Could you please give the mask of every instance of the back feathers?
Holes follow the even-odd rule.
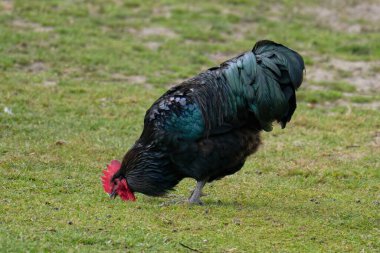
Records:
[[[253,49],[223,63],[218,67],[212,68],[190,79],[171,89],[155,102],[151,108],[147,111],[142,139],[147,141],[151,140],[152,134],[159,142],[174,143],[178,140],[197,140],[209,135],[225,133],[248,124],[259,130],[271,131],[273,121],[281,122],[283,129],[291,118],[296,108],[296,100],[295,91],[302,83],[304,67],[303,59],[298,53],[280,44],[270,41],[259,41]]]
[[[213,68],[203,73],[196,77],[185,82],[190,84],[202,80],[202,85],[197,87],[197,91],[194,95],[205,116],[205,122],[209,129],[214,129],[219,127],[224,122],[236,122],[236,119],[246,108],[255,115],[260,124],[261,128],[267,131],[272,131],[272,121],[279,121],[284,128],[291,118],[296,108],[296,98],[295,91],[301,84],[303,79],[304,63],[302,57],[296,52],[280,44],[270,41],[258,41],[252,50],[242,54],[221,64],[219,68]]]

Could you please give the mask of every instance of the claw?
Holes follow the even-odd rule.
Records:
[[[188,199],[188,203],[194,205],[198,205],[203,206],[204,204],[204,202],[199,199],[196,199],[194,200],[190,198]]]

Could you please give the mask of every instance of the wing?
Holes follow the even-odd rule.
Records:
[[[144,120],[144,129],[140,139],[145,142],[150,142],[161,143],[167,145],[176,145],[180,140],[189,141],[195,141],[201,138],[205,135],[205,121],[200,107],[193,98],[192,93],[194,92],[191,83],[184,84],[174,87],[168,91],[154,103],[150,109],[146,113]]]

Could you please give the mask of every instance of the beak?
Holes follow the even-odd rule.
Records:
[[[113,192],[109,194],[109,196],[111,199],[115,199],[117,195],[116,191],[114,190]]]

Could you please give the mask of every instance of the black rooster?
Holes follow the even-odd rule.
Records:
[[[278,121],[283,129],[291,118],[296,108],[296,99],[295,90],[300,87],[303,79],[304,63],[302,57],[296,52],[280,44],[270,41],[259,41],[253,49],[223,63],[218,67],[212,68],[172,88],[159,98],[146,113],[143,132],[131,149],[126,154],[121,164],[115,161],[109,166],[102,179],[105,190],[112,196],[118,195],[125,200],[135,200],[133,192],[138,192],[152,196],[160,196],[168,192],[184,178],[189,177],[197,180],[197,185],[189,199],[189,203],[201,203],[202,189],[206,183],[234,173],[241,169],[249,155],[255,152],[260,144],[260,130],[271,131],[273,122]]]

